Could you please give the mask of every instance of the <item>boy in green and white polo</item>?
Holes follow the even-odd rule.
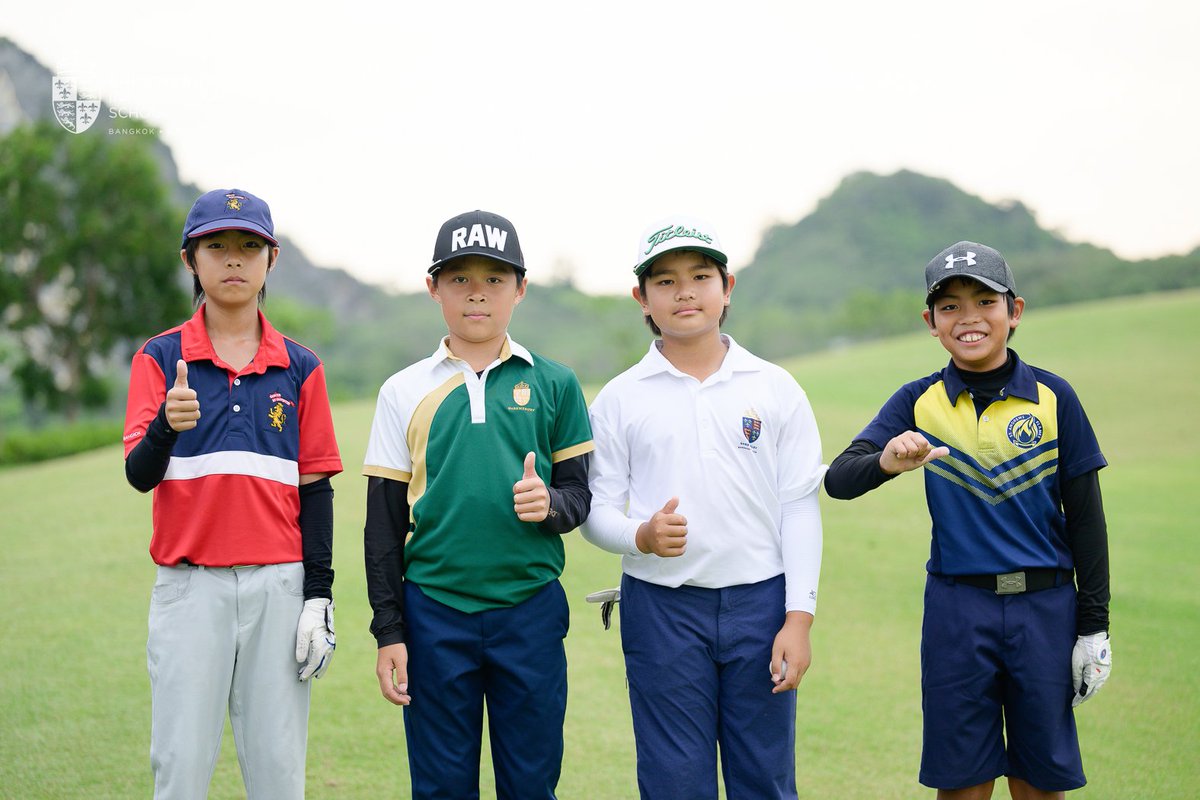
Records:
[[[389,378],[380,391],[363,472],[369,477],[365,545],[368,591],[375,616],[371,628],[379,647],[377,673],[384,698],[404,708],[413,797],[477,796],[483,705],[486,699],[498,797],[552,798],[559,777],[566,698],[565,638],[568,622],[567,602],[558,581],[565,559],[561,536],[585,520],[591,499],[586,476],[592,444],[586,404],[573,371],[529,351],[506,335],[512,312],[525,295],[525,268],[515,230],[505,218],[479,210],[454,217],[441,227],[427,281],[431,297],[441,305],[449,330],[434,354]]]

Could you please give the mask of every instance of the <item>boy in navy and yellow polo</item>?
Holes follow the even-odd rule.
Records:
[[[1054,797],[1085,784],[1072,707],[1094,695],[1108,677],[1112,658],[1107,635],[1109,590],[1107,535],[1097,472],[1107,464],[1077,396],[1065,379],[1022,362],[1006,343],[1021,318],[1025,301],[1016,295],[1012,272],[997,250],[963,241],[940,252],[926,267],[927,325],[953,357],[944,370],[902,386],[831,466],[824,482],[831,497],[850,499],[877,487],[896,475],[923,466],[932,528],[921,651],[924,730],[921,783],[939,789],[939,797],[989,796],[995,779],[1006,774],[1014,797]]]
[[[553,798],[560,771],[566,698],[565,637],[568,625],[567,603],[558,579],[566,560],[561,537],[585,520],[590,503],[586,472],[592,445],[587,409],[577,380],[571,369],[530,352],[507,336],[508,320],[525,293],[525,267],[516,233],[508,219],[477,210],[451,219],[441,227],[427,281],[430,294],[442,307],[449,331],[433,355],[392,376],[381,389],[363,468],[369,479],[365,544],[368,590],[374,613],[371,629],[379,646],[377,673],[384,698],[404,708],[413,797],[477,797],[484,704],[486,700],[498,798]]]

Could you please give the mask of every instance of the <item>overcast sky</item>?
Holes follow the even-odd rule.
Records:
[[[93,85],[113,108],[136,112],[161,129],[185,179],[209,189],[240,187],[269,201],[278,227],[321,265],[343,267],[365,280],[407,291],[420,286],[442,220],[478,206],[511,218],[521,239],[532,281],[571,270],[579,286],[593,292],[625,291],[630,284],[636,238],[646,223],[675,210],[706,217],[716,225],[735,268],[750,261],[765,226],[801,219],[851,171],[911,169],[945,178],[988,200],[1021,199],[1045,226],[1134,258],[1188,251],[1200,244],[1200,6],[1190,3],[1044,2],[663,2],[353,3],[263,2],[224,4],[33,2],[7,3],[0,30],[57,73],[71,72]],[[109,135],[103,119],[83,135]]]

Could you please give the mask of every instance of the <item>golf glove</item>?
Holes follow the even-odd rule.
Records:
[[[304,664],[299,671],[299,681],[305,681],[314,676],[319,678],[324,675],[330,664],[336,644],[333,616],[334,604],[330,598],[314,598],[305,601],[298,623],[295,656],[297,662]]]
[[[1097,693],[1109,677],[1112,666],[1111,645],[1106,631],[1077,637],[1072,653],[1072,673],[1074,692],[1072,707],[1077,706],[1089,699]]]
[[[601,604],[601,620],[605,630],[610,629],[612,612],[616,603],[620,601],[620,587],[592,593],[585,597],[586,602],[591,603],[597,603]]]

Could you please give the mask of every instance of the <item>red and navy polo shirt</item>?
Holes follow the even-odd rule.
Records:
[[[262,338],[254,359],[239,372],[218,358],[206,332],[203,305],[189,321],[148,340],[133,357],[124,438],[126,457],[137,445],[175,381],[177,360],[188,362],[188,385],[197,392],[201,413],[197,428],[179,434],[163,481],[154,489],[151,556],[158,565],[174,565],[185,559],[196,565],[219,566],[297,562],[303,558],[299,521],[299,475],[313,473],[340,473],[342,465],[335,438],[322,363],[315,353],[278,333],[260,312]]]

